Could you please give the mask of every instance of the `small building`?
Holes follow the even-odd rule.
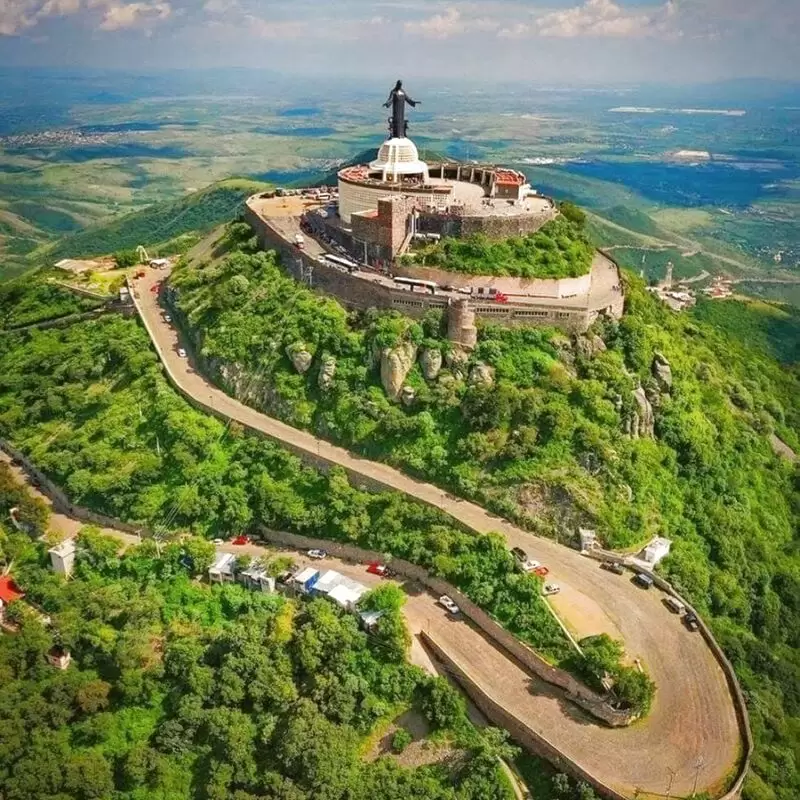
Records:
[[[236,555],[232,553],[217,553],[215,561],[208,570],[209,580],[214,583],[232,583],[235,579],[235,569]]]
[[[69,666],[72,660],[70,651],[60,646],[54,646],[46,655],[47,660],[50,665],[60,670],[66,670]]]
[[[643,555],[644,561],[648,564],[654,567],[670,553],[672,541],[663,537],[656,537],[644,548]]]
[[[328,598],[336,603],[346,610],[353,611],[362,595],[367,592],[367,587],[359,583],[345,578],[332,589],[328,594]]]
[[[239,574],[238,578],[246,587],[250,589],[268,593],[274,593],[276,585],[275,578],[267,574],[266,570],[257,566],[252,566]]]
[[[0,623],[4,620],[5,611],[8,605],[15,601],[20,600],[24,598],[24,594],[15,583],[10,576],[2,576],[0,579]]]
[[[160,269],[165,268],[170,265],[169,259],[163,258],[158,258],[149,260],[149,266],[155,268]]]
[[[306,593],[310,593],[318,581],[320,576],[320,571],[312,567],[307,567],[292,577],[292,582],[299,591]]]
[[[344,580],[344,576],[340,573],[334,570],[326,570],[319,578],[316,582],[313,588],[315,594],[323,595],[327,595],[340,583]]]
[[[69,577],[72,573],[76,557],[77,550],[77,546],[75,538],[67,538],[59,544],[48,550],[51,562],[51,566],[54,572]]]
[[[579,527],[580,547],[581,552],[585,553],[599,546],[597,535],[595,531],[590,529],[580,528]]]
[[[379,619],[383,616],[384,612],[379,610],[374,610],[370,611],[364,611],[359,613],[359,618],[361,625],[367,633],[372,632],[376,629]]]

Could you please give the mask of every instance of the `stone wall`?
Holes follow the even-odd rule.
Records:
[[[371,282],[340,270],[299,250],[246,205],[244,216],[255,232],[262,248],[276,250],[281,258],[281,265],[293,277],[308,284],[313,288],[334,296],[348,308],[366,309],[371,307],[395,309],[411,317],[422,317],[430,309],[448,309],[448,299],[443,296],[397,289]],[[567,301],[563,305],[503,304],[476,301],[472,307],[478,317],[505,325],[547,325],[578,333],[587,330],[597,316],[596,312]]]
[[[630,724],[634,718],[630,713],[616,710],[609,705],[602,696],[593,691],[565,671],[551,665],[507,631],[459,590],[447,582],[429,574],[424,568],[401,559],[391,559],[391,567],[397,574],[421,584],[437,595],[447,595],[453,598],[465,616],[525,670],[551,685],[564,691],[565,697],[611,727],[621,727]],[[351,545],[284,532],[279,532],[261,527],[260,532],[264,539],[297,550],[320,548],[339,558],[357,563],[367,563],[385,560],[385,554],[370,551]]]
[[[519,295],[534,297],[567,299],[578,296],[585,298],[590,289],[592,277],[590,271],[580,277],[556,279],[528,279],[512,277],[484,275],[480,276],[460,273],[432,267],[411,265],[405,266],[399,264],[393,269],[396,274],[419,279],[433,281],[442,286],[469,287],[486,289],[493,288],[510,296]]]
[[[736,800],[740,797],[742,788],[752,757],[754,745],[745,698],[732,665],[715,639],[710,629],[696,610],[670,583],[655,573],[637,566],[633,568],[635,572],[650,576],[656,586],[669,595],[681,601],[689,612],[693,613],[698,620],[698,630],[721,667],[733,699],[737,720],[744,745],[744,753],[739,765],[736,778],[732,786],[720,800]],[[586,556],[601,561],[609,561],[631,567],[626,557],[600,548],[584,551]]]
[[[446,237],[462,238],[477,234],[482,234],[493,240],[498,240],[535,233],[555,216],[555,208],[550,214],[528,214],[500,215],[487,210],[486,214],[470,214],[464,215],[440,212],[419,211],[416,227],[420,233],[435,233]]]

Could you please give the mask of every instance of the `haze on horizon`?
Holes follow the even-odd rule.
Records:
[[[507,81],[608,83],[656,81],[674,83],[756,77],[800,81],[800,4],[795,0],[651,0],[376,0],[355,0],[274,2],[270,0],[1,0],[0,5],[0,66],[123,69],[213,68],[236,67],[269,68],[293,75],[369,75],[388,70],[410,77],[460,77]]]

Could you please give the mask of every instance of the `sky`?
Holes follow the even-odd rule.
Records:
[[[455,0],[207,0],[0,0],[0,65],[140,70],[239,67],[267,68],[288,74],[386,76],[593,84],[653,82],[674,83],[701,82],[744,77],[760,77],[800,81],[800,0],[477,0],[468,3]]]

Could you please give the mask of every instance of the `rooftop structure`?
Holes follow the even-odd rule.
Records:
[[[66,576],[70,576],[73,570],[77,552],[77,544],[75,538],[68,538],[52,548],[48,550],[51,562],[51,566],[54,572]]]
[[[208,571],[210,581],[220,583],[233,582],[235,578],[235,569],[236,555],[232,553],[217,553],[215,560]]]

